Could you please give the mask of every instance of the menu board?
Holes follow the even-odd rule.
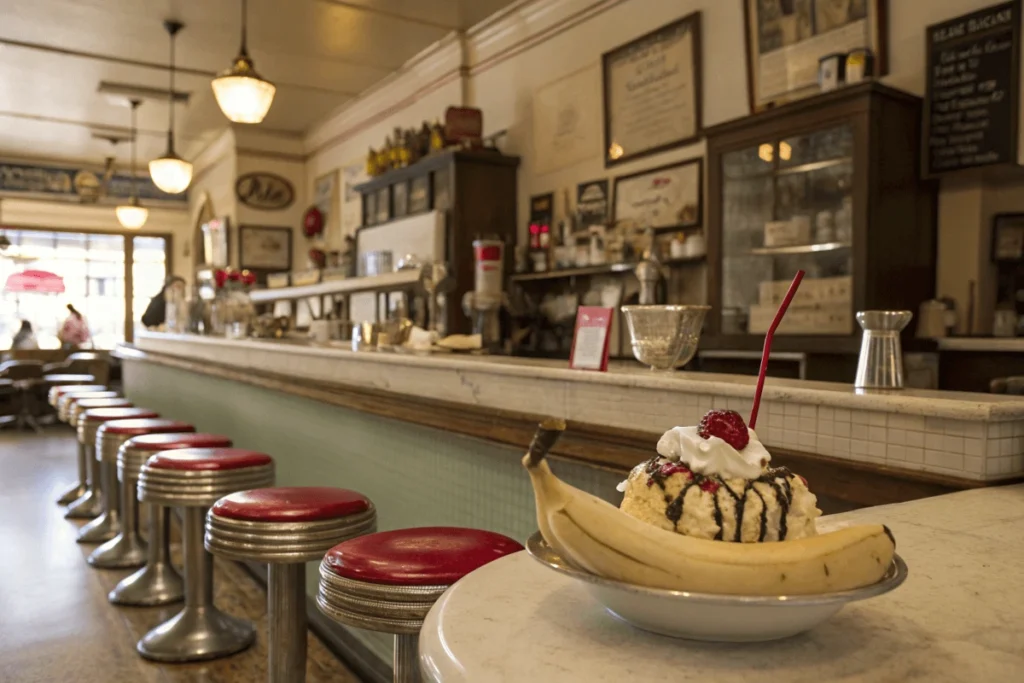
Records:
[[[1015,162],[1017,156],[1019,68],[1020,0],[1014,0],[928,27],[926,32],[927,54],[925,118],[923,151],[925,173],[930,176],[969,168]]]

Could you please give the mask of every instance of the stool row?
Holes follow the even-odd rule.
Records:
[[[274,487],[274,462],[270,455],[234,447],[229,437],[195,432],[195,427],[138,406],[102,385],[65,385],[51,387],[49,398],[59,417],[77,431],[79,481],[59,499],[68,519],[92,519],[79,530],[78,543],[101,543],[87,558],[96,569],[140,567],[109,592],[109,602],[123,606],[155,606],[184,601],[181,612],[148,632],[136,646],[142,657],[163,662],[191,662],[228,656],[249,647],[255,640],[255,625],[216,609],[213,599],[213,557],[268,564],[268,679],[273,683],[303,683],[306,665],[305,562],[321,561],[317,604],[321,612],[343,625],[395,634],[394,679],[403,682],[418,681],[417,636],[429,609],[449,586],[480,566],[522,549],[518,543],[502,535],[474,529],[435,527],[376,532],[376,510],[371,500],[354,491],[325,487]],[[184,580],[175,569],[170,557],[170,508],[181,509]],[[140,530],[141,509],[149,516],[146,535]]]

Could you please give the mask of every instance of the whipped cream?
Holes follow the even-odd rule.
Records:
[[[722,439],[714,436],[707,439],[701,437],[696,426],[674,428],[664,433],[657,445],[658,454],[674,462],[684,463],[691,471],[707,476],[717,476],[723,479],[755,479],[760,476],[771,456],[759,440],[754,430],[748,429],[749,442],[742,450],[738,450]]]

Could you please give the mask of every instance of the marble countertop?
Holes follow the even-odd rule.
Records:
[[[692,372],[655,372],[632,362],[613,363],[607,372],[590,372],[570,370],[565,362],[483,355],[479,356],[449,353],[424,356],[392,353],[354,352],[342,345],[318,346],[259,340],[230,340],[216,337],[140,332],[135,336],[138,349],[179,355],[244,367],[246,363],[285,375],[298,367],[282,358],[335,359],[351,364],[355,361],[370,368],[385,366],[406,371],[447,369],[476,372],[508,380],[550,380],[601,389],[614,387],[626,391],[637,389],[686,394],[710,394],[749,401],[755,392],[756,378],[751,376]],[[764,387],[763,400],[812,404],[835,408],[972,420],[1001,420],[1024,419],[1024,401],[1020,397],[974,393],[906,389],[898,391],[864,392],[846,384],[772,378]]]
[[[678,640],[643,632],[610,616],[577,585],[534,561],[524,552],[494,562],[456,584],[434,605],[420,634],[421,663],[426,680],[453,683],[585,682],[590,683],[669,680],[708,683],[749,683],[754,680],[800,683],[839,681],[846,683],[1018,681],[1024,671],[1024,562],[1024,485],[970,491],[896,505],[868,508],[827,518],[834,521],[883,522],[890,525],[910,572],[905,584],[889,595],[848,606],[818,629],[786,640],[763,644],[712,644]]]

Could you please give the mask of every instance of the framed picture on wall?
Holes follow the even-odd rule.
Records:
[[[696,227],[702,225],[702,158],[615,178],[614,187],[613,217],[616,222],[627,221],[637,228],[673,229]]]
[[[604,158],[606,167],[686,144],[698,139],[701,129],[701,14],[696,12],[612,50],[602,55],[602,69],[604,124]]]
[[[749,98],[752,111],[819,93],[819,59],[831,55],[845,55],[855,50],[869,50],[874,57],[874,73],[864,75],[877,77],[887,72],[887,0],[743,0],[746,24]]]
[[[284,227],[245,226],[239,226],[239,263],[241,268],[255,270],[271,270],[276,271],[291,270],[292,262],[292,229]]]
[[[1001,213],[993,216],[992,233],[991,256],[993,262],[1019,262],[1024,261],[1024,213]]]

